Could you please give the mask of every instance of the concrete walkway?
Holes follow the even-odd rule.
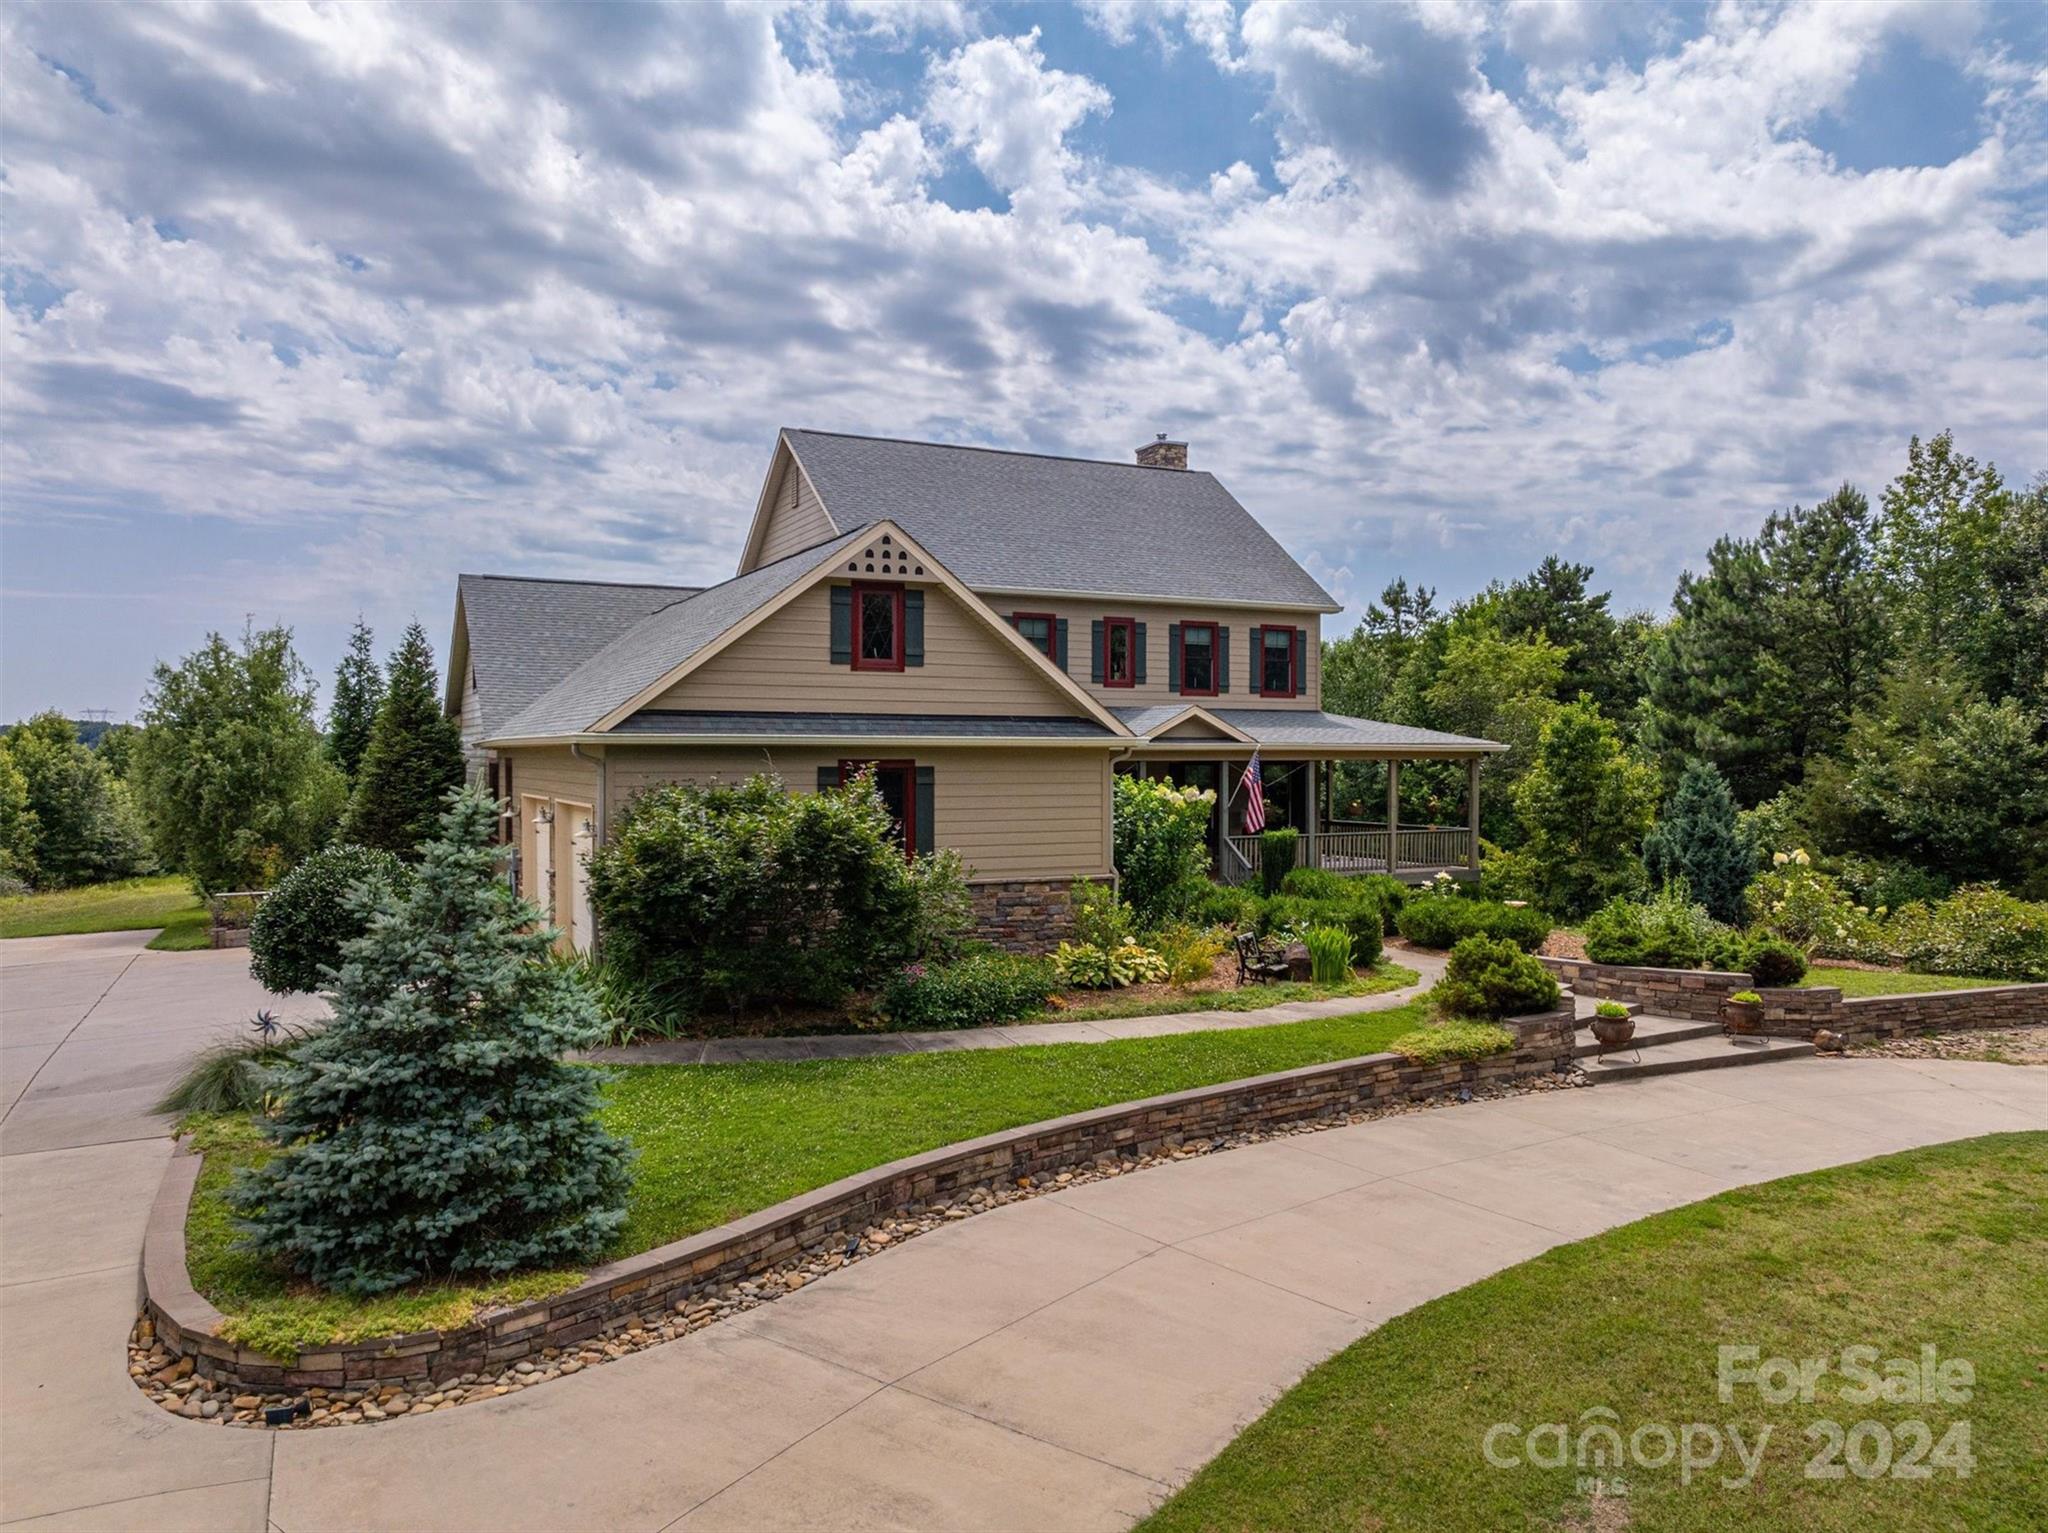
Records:
[[[1126,1527],[1189,1475],[1305,1369],[1395,1313],[1557,1244],[1734,1186],[1931,1142],[2008,1129],[2048,1129],[2048,1070],[1934,1061],[1799,1059],[1760,1069],[1450,1107],[1286,1140],[1095,1183],[958,1223],[700,1335],[495,1402],[385,1425],[277,1435],[184,1423],[150,1406],[124,1376],[141,1229],[170,1147],[146,1107],[180,1058],[236,1025],[263,1000],[235,954],[146,955],[139,939],[0,944],[8,1113],[0,1128],[0,1189],[8,1229],[0,1281],[0,1519],[10,1527],[177,1530],[879,1528],[1059,1530]]]
[[[1263,1026],[1393,1009],[1423,994],[1443,975],[1445,954],[1401,948],[1387,952],[1390,960],[1420,974],[1416,984],[1377,994],[1288,1003],[1246,1011],[1206,1010],[1127,1018],[1020,1024],[957,1030],[697,1040],[677,1039],[595,1050],[584,1056],[598,1062],[624,1065],[733,1063],[760,1060],[806,1060],[860,1058],[884,1055],[1091,1042]]]

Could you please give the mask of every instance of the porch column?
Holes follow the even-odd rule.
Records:
[[[1307,858],[1306,865],[1313,868],[1320,865],[1317,859],[1317,844],[1319,816],[1318,807],[1320,801],[1319,764],[1313,759],[1305,764],[1309,777],[1305,797],[1307,825]]]
[[[1387,763],[1387,791],[1386,814],[1389,841],[1388,848],[1387,870],[1390,875],[1398,872],[1398,838],[1399,828],[1398,811],[1400,762],[1390,758]]]
[[[1468,866],[1476,870],[1480,864],[1479,844],[1480,840],[1479,757],[1468,758],[1466,775],[1469,843],[1468,850]]]

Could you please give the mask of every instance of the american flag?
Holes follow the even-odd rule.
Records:
[[[1247,834],[1261,834],[1266,824],[1260,759],[1256,748],[1244,772],[1239,785],[1246,799],[1243,823]]]

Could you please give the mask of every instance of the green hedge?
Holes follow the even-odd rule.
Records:
[[[1423,895],[1409,899],[1401,908],[1396,923],[1402,936],[1424,948],[1448,950],[1467,937],[1482,936],[1507,939],[1526,952],[1540,946],[1551,931],[1550,917],[1531,907],[1511,907],[1499,902],[1467,899],[1455,896]]]
[[[971,954],[950,964],[910,965],[890,977],[880,995],[879,1008],[893,1027],[908,1030],[960,1028],[989,1025],[1023,1017],[1041,1010],[1058,985],[1050,964],[1045,960],[995,952]]]

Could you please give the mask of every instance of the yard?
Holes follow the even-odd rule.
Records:
[[[1800,983],[1804,986],[1832,986],[1840,989],[1845,998],[1852,998],[1978,988],[2008,984],[2012,981],[1990,978],[1912,973],[1900,970],[1814,966]]]
[[[128,879],[104,884],[0,897],[0,939],[164,928],[147,946],[157,951],[183,951],[210,947],[210,912],[185,878],[174,875]]]
[[[1398,1317],[1309,1374],[1142,1526],[1151,1533],[1252,1529],[1732,1529],[2017,1528],[2048,1526],[2048,1284],[2048,1134],[2029,1132],[1933,1147],[1733,1192],[1558,1249]],[[1761,1428],[1772,1429],[1759,1474],[1743,1489],[1722,1487],[1732,1456],[1683,1485],[1678,1468],[1623,1468],[1627,1495],[1590,1502],[1576,1468],[1492,1467],[1483,1453],[1490,1427],[1509,1423],[1507,1459],[1523,1456],[1527,1428],[1556,1421],[1576,1444],[1592,1410],[1614,1411],[1624,1441],[1647,1423],[1738,1425],[1753,1451]],[[1752,1389],[1717,1397],[1717,1344],[1757,1345],[1763,1358],[1833,1358],[1858,1343],[1918,1363],[1925,1345],[1974,1365],[1976,1389],[1967,1405],[1845,1402],[1837,1374],[1812,1404],[1769,1405]],[[1976,1467],[1966,1478],[1936,1466],[1928,1479],[1850,1474],[1815,1480],[1801,1473],[1821,1443],[1807,1428],[1817,1420],[1882,1422],[1903,1454],[1920,1419],[1936,1443],[1965,1419]],[[1873,1449],[1852,1436],[1847,1465],[1868,1464]]]
[[[890,1160],[995,1131],[1094,1107],[1375,1052],[1427,1020],[1424,1003],[1412,1002],[1391,1010],[1271,1026],[1096,1043],[888,1056],[854,1060],[695,1066],[643,1066],[614,1070],[606,1088],[605,1122],[639,1151],[628,1221],[614,1255],[643,1251]],[[233,1168],[260,1160],[266,1146],[246,1117],[200,1117],[187,1121],[208,1158],[187,1222],[188,1264],[195,1287],[228,1317],[225,1335],[279,1353],[322,1343],[464,1323],[478,1306],[536,1297],[574,1285],[577,1272],[540,1273],[489,1285],[436,1284],[360,1302],[288,1282],[276,1267],[233,1248],[233,1227],[224,1196]]]

